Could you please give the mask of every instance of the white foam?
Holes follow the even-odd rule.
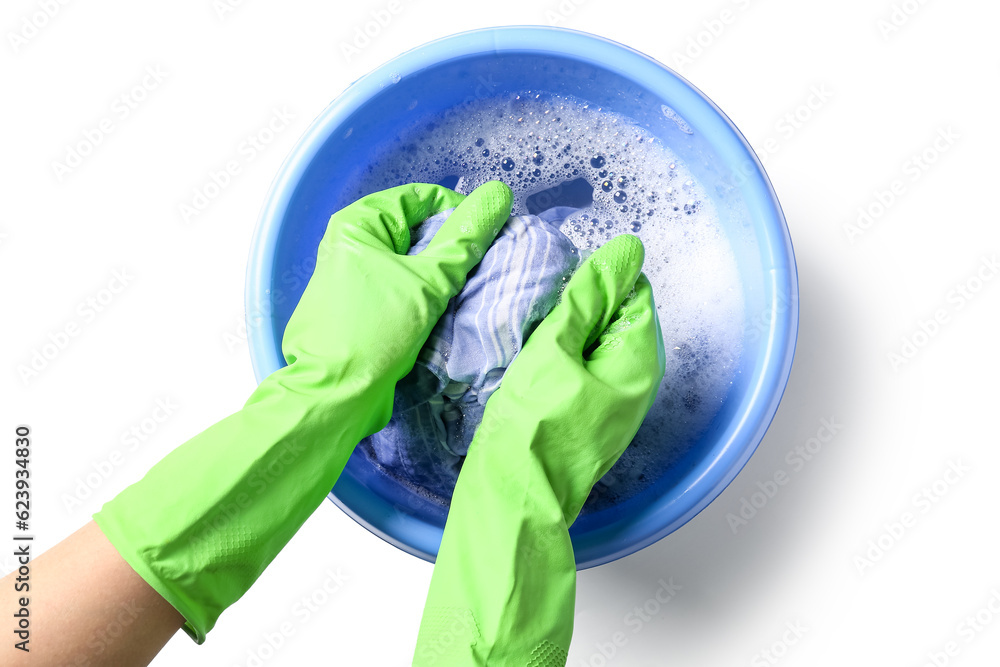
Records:
[[[654,290],[666,351],[666,374],[653,409],[626,454],[596,488],[587,506],[592,510],[632,495],[655,479],[701,435],[721,407],[734,378],[741,352],[744,301],[735,258],[710,198],[681,161],[657,137],[623,116],[569,97],[527,92],[516,97],[479,100],[451,109],[433,122],[422,124],[386,147],[357,179],[355,197],[410,181],[437,183],[449,177],[460,177],[455,189],[467,193],[488,180],[499,179],[510,186],[514,194],[514,214],[526,213],[529,196],[578,178],[584,178],[594,187],[593,204],[567,218],[561,229],[585,255],[620,233],[635,233],[647,248],[644,270]]]

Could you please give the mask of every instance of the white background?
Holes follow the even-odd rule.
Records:
[[[600,0],[483,3],[407,0],[368,45],[349,58],[342,49],[386,2],[244,1],[222,15],[211,0],[155,4],[105,0],[67,3],[23,44],[10,41],[40,9],[32,0],[7,0],[2,13],[0,281],[5,287],[2,378],[3,434],[26,422],[34,428],[34,524],[40,547],[53,546],[176,445],[240,407],[255,386],[246,344],[240,341],[246,259],[260,205],[282,161],[306,127],[349,83],[404,50],[457,31],[499,24],[554,23],[603,35],[676,67],[725,111],[762,155],[793,234],[801,288],[801,328],[791,381],[774,422],[749,465],[715,502],[681,530],[630,558],[580,574],[572,665],[922,665],[953,640],[953,656],[938,655],[938,664],[995,665],[1000,643],[1000,582],[997,392],[999,279],[977,284],[977,271],[1000,250],[996,211],[997,89],[996,2],[908,0],[909,17],[888,35],[878,25],[893,13],[892,0],[822,3],[781,0],[697,3]],[[203,647],[178,634],[154,664],[245,665],[284,621],[295,630],[263,664],[408,665],[432,567],[372,537],[330,503],[324,503],[247,595],[224,615]],[[173,401],[177,409],[80,502],[66,502],[121,443],[122,434],[151,416],[157,399]],[[242,170],[202,214],[185,223],[178,210],[229,159],[241,159]],[[788,482],[735,535],[727,517],[779,470],[789,474]],[[71,321],[82,330],[37,376],[24,380],[17,369]],[[107,116],[115,125],[92,153],[60,180],[52,166]],[[295,114],[292,123],[250,161],[239,152],[240,143],[266,126],[275,107]],[[898,178],[906,190],[863,233],[850,239],[844,229]],[[888,356],[940,309],[947,319],[907,362],[893,367]],[[292,609],[339,569],[347,583],[306,621]],[[114,111],[114,99],[142,83],[147,66],[167,73],[124,120]],[[77,305],[101,294],[117,269],[131,276],[125,289],[89,321]],[[785,455],[817,435],[824,418],[841,426],[800,470]],[[906,164],[949,128],[957,137],[918,178]],[[634,614],[670,576],[683,587],[671,602],[636,624]],[[609,661],[600,652],[618,631],[627,639]],[[909,512],[915,520],[896,538],[885,531]],[[0,485],[13,483],[11,455],[2,457]],[[981,289],[959,307],[957,285]],[[935,503],[914,499],[937,481]],[[792,132],[783,117],[797,111],[804,120]],[[983,627],[975,632],[965,619],[982,610]],[[951,463],[968,471],[943,481]],[[727,9],[728,24],[712,24]]]

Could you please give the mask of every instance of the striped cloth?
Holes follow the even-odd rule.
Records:
[[[386,428],[361,442],[364,450],[387,472],[402,481],[446,499],[450,498],[462,461],[482,417],[487,400],[500,385],[503,374],[531,332],[555,304],[565,282],[579,262],[579,252],[559,228],[563,220],[578,209],[558,207],[537,215],[511,216],[479,264],[469,275],[465,288],[453,298],[425,344],[411,373],[398,383],[395,394],[393,416]],[[433,216],[411,231],[411,255],[423,251],[453,208]]]

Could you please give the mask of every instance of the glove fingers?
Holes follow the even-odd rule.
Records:
[[[436,184],[414,183],[394,187],[365,196],[333,214],[330,220],[320,249],[340,238],[349,238],[369,245],[380,246],[399,254],[405,254],[410,248],[410,227],[417,225],[438,212],[461,205],[467,197],[450,189]]]
[[[597,339],[597,346],[588,357],[587,368],[593,375],[614,386],[621,387],[633,387],[642,393],[658,386],[663,377],[665,366],[665,355],[662,337],[651,285],[645,275],[640,275],[636,281],[634,289],[624,300],[608,326]]]
[[[441,226],[425,249],[415,256],[422,262],[429,261],[447,280],[453,287],[455,294],[464,285],[467,275],[482,258],[503,225],[510,216],[513,198],[510,188],[500,181],[489,181],[472,191]]]
[[[559,302],[532,337],[536,337],[544,329],[544,336],[554,336],[560,346],[570,354],[582,356],[584,352],[607,326],[621,303],[633,288],[640,273],[644,255],[643,245],[637,237],[630,235],[622,235],[613,239],[594,252],[577,270],[568,283]]]

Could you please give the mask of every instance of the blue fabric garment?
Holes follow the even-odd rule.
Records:
[[[487,400],[499,386],[504,372],[533,330],[555,304],[563,286],[579,262],[579,252],[558,227],[575,208],[558,207],[537,215],[512,216],[467,281],[465,288],[453,298],[425,344],[411,373],[397,384],[392,418],[386,428],[363,441],[362,446],[384,470],[405,482],[445,498],[450,498],[463,458],[481,420]],[[453,208],[433,216],[411,231],[411,255],[423,251]]]

